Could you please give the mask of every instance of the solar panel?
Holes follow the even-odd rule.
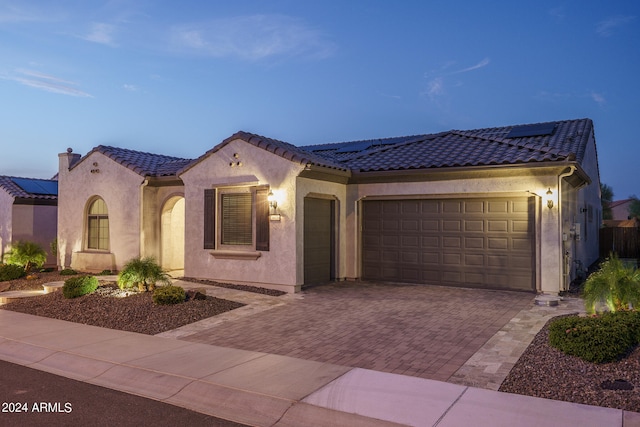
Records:
[[[355,142],[349,143],[348,144],[342,147],[335,152],[337,153],[342,153],[357,152],[362,151],[368,148],[372,145],[372,141],[359,141]]]
[[[555,121],[548,123],[544,123],[514,126],[505,138],[516,138],[525,137],[540,136],[551,135],[555,131],[556,125]]]
[[[32,194],[43,195],[47,195],[58,196],[58,182],[56,181],[35,179],[19,178],[11,178],[13,182],[21,188],[26,192]]]

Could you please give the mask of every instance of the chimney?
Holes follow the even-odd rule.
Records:
[[[57,156],[59,156],[59,174],[65,173],[74,165],[80,160],[81,156],[82,155],[73,153],[72,148],[68,148],[66,153],[61,153]]]

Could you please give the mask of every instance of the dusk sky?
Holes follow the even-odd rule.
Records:
[[[601,181],[612,187],[617,200],[640,192],[640,2],[631,0],[537,1],[285,1],[171,1],[117,0],[112,1],[0,0],[0,175],[49,178],[57,172],[58,154],[70,147],[81,155],[101,144],[194,159],[240,129],[299,145],[430,133],[589,117],[594,121]]]

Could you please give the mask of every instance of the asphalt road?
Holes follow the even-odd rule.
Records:
[[[244,425],[209,416],[168,404],[89,384],[3,361],[0,362],[0,426],[126,426],[205,426],[240,427]]]

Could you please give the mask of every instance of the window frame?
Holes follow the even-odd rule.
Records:
[[[110,248],[110,224],[107,204],[102,197],[94,197],[88,202],[85,217],[86,222],[85,233],[85,250],[95,252],[109,252]],[[104,206],[105,213],[100,213],[92,214],[91,211],[94,205],[100,201]],[[94,238],[98,241],[96,247],[92,247],[92,242]],[[98,223],[97,227],[92,227],[92,223],[95,219]],[[106,229],[106,236],[102,236],[101,230]],[[106,227],[102,226],[103,221],[106,221]],[[101,242],[106,242],[106,244],[102,246]],[[98,235],[94,236],[97,231]]]

